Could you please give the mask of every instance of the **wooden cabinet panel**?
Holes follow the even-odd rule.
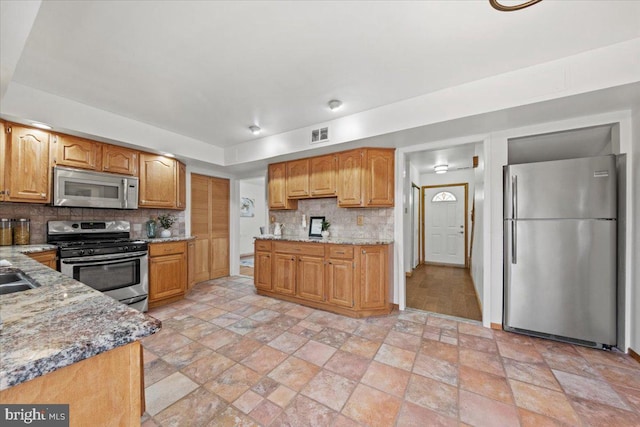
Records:
[[[210,262],[211,250],[210,239],[208,238],[196,238],[195,245],[194,272],[194,279],[196,283],[209,280],[211,276],[210,271],[211,267]]]
[[[266,252],[270,252],[272,247],[271,243],[270,241],[260,240],[255,240],[254,246],[255,248],[255,252],[260,252],[258,251]]]
[[[394,205],[394,149],[378,149],[368,148],[366,152],[365,183],[364,187],[366,195],[364,205],[372,207],[389,207]]]
[[[350,308],[354,306],[354,262],[342,259],[329,259],[327,266],[327,300],[329,303]]]
[[[254,283],[256,288],[266,290],[272,290],[272,267],[271,252],[264,252],[256,251],[254,259],[255,264],[254,277]]]
[[[362,168],[363,160],[363,150],[353,150],[344,152],[338,154],[338,184],[337,188],[338,200],[338,206],[342,207],[357,206],[362,206],[362,188],[363,172]]]
[[[167,208],[171,208],[175,207],[176,199],[176,161],[166,157],[144,153],[140,153],[139,206],[144,207]]]
[[[327,254],[328,258],[333,259],[353,259],[354,253],[354,245],[339,245],[331,244],[327,246]]]
[[[177,178],[176,187],[177,191],[176,200],[176,207],[181,210],[186,209],[186,167],[182,162],[177,162]]]
[[[309,160],[310,164],[309,180],[310,194],[312,197],[323,196],[335,196],[337,193],[337,176],[338,160],[337,155],[331,154],[329,155],[314,157]]]
[[[268,194],[269,208],[275,210],[286,210],[297,209],[297,200],[291,200],[287,197],[286,174],[286,163],[280,163],[270,164],[268,168]]]
[[[211,262],[211,279],[229,276],[229,237],[212,237]]]
[[[361,248],[360,261],[360,285],[359,289],[360,293],[359,304],[359,308],[364,309],[373,309],[384,308],[387,296],[387,249],[383,246],[367,246]]]
[[[324,259],[320,257],[301,255],[297,257],[297,276],[296,280],[297,296],[309,300],[324,301]]]
[[[98,142],[67,135],[53,135],[54,165],[67,166],[77,168],[102,171],[102,144]]]
[[[273,248],[275,252],[294,254],[295,255],[301,254],[315,256],[324,256],[324,245],[320,243],[304,243],[284,241],[282,242],[274,242]]]
[[[191,289],[196,282],[195,279],[195,240],[190,240],[187,244],[187,259],[188,263],[187,274],[187,289]]]
[[[289,254],[280,254],[278,253],[274,255],[273,274],[273,290],[276,292],[287,295],[294,295],[296,291],[295,289],[296,281],[296,256]]]
[[[310,195],[309,188],[309,159],[303,159],[299,160],[286,162],[286,194],[288,198],[305,198]]]
[[[7,141],[6,126],[4,122],[0,120],[0,167],[3,170],[0,170],[0,201],[5,201],[5,193],[6,189],[5,184],[5,174],[9,175],[8,174],[9,167],[6,163],[6,151]]]
[[[4,201],[43,203],[50,203],[50,182],[51,174],[49,158],[50,145],[50,135],[46,132],[40,130],[14,125],[7,125],[5,129],[6,137],[4,174],[5,173]]]
[[[151,303],[163,299],[183,295],[186,288],[186,258],[185,254],[174,254],[149,259],[149,277],[150,281],[149,294],[149,302]]]
[[[104,144],[102,150],[102,170],[106,172],[129,175],[136,176],[138,175],[138,151],[122,147],[109,144]]]
[[[26,254],[31,258],[55,270],[57,269],[57,250],[46,251]]]
[[[184,253],[185,249],[185,241],[178,241],[176,242],[172,242],[158,243],[149,245],[149,256],[152,257],[161,256],[171,254],[175,254]]]

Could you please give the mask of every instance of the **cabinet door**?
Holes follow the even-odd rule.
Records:
[[[385,308],[387,296],[387,252],[384,246],[369,246],[361,248],[360,261],[360,288],[359,309],[370,309]]]
[[[103,144],[102,166],[102,170],[106,172],[137,176],[138,174],[138,152],[130,149],[108,144]]]
[[[365,185],[364,186],[366,195],[364,203],[365,206],[374,206],[389,207],[394,205],[394,150],[384,149],[366,149]]]
[[[177,296],[184,294],[186,286],[186,255],[183,253],[154,257],[149,258],[149,302],[153,302],[162,299]]]
[[[186,209],[186,167],[182,162],[177,162],[177,166],[178,170],[176,186],[177,191],[176,202],[176,207],[182,210]]]
[[[176,207],[176,161],[167,157],[143,153],[140,153],[139,206],[144,207],[171,208]]]
[[[256,288],[264,290],[272,290],[272,278],[271,276],[272,270],[271,253],[267,252],[256,252],[255,255],[254,283]]]
[[[319,196],[335,196],[337,192],[336,186],[337,178],[337,156],[332,154],[324,156],[314,157],[310,159],[310,166],[309,178],[310,194],[312,197]]]
[[[54,163],[55,165],[72,167],[77,168],[93,170],[101,170],[101,166],[102,150],[101,143],[67,135],[56,135],[52,137],[53,141]]]
[[[296,275],[296,258],[294,255],[286,254],[275,254],[275,258],[273,266],[274,270],[273,279],[273,290],[279,293],[289,295],[295,295]]]
[[[210,215],[211,233],[210,235],[212,247],[211,252],[211,279],[228,276],[229,272],[230,214],[230,183],[229,179],[212,177],[210,180],[211,192]]]
[[[49,158],[49,134],[43,131],[19,126],[12,125],[5,128],[8,133],[6,150],[5,201],[48,203],[50,199],[50,178],[51,174]]]
[[[6,130],[4,122],[0,121],[0,168],[3,168],[0,172],[0,201],[5,201],[5,189],[6,191],[5,182],[5,171],[9,170],[5,162],[6,162],[5,152],[7,144],[7,137]]]
[[[362,206],[362,176],[363,178],[362,164],[363,150],[352,150],[338,154],[338,183],[337,187],[338,197],[338,205],[342,207],[358,206]]]
[[[196,283],[195,278],[195,240],[190,240],[187,244],[187,260],[188,264],[187,275],[187,289],[191,289]]]
[[[268,191],[269,209],[275,209],[282,210],[297,209],[297,200],[289,200],[287,197],[286,184],[286,163],[280,163],[270,164],[268,168]]]
[[[324,301],[324,258],[305,255],[301,255],[297,257],[298,262],[297,271],[297,297],[315,301]]]
[[[286,193],[288,198],[304,198],[309,196],[309,159],[303,159],[299,160],[286,162]]]
[[[51,268],[56,271],[57,267],[57,250],[53,250],[49,251],[45,251],[36,253],[26,254],[31,258],[38,262]]]
[[[354,294],[353,289],[354,283],[354,268],[355,264],[352,260],[330,259],[327,266],[327,290],[328,294],[327,299],[329,303],[346,307],[353,307],[354,303]]]

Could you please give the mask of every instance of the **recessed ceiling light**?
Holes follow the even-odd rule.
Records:
[[[328,103],[330,110],[335,111],[341,108],[343,104],[340,100],[337,100],[333,99],[335,100],[330,100]]]
[[[249,130],[250,130],[252,134],[256,135],[260,134],[261,130],[260,126],[252,125],[250,127],[249,125]]]
[[[32,122],[31,124],[36,127],[43,129],[50,130],[52,129],[52,126],[43,123],[37,122]]]
[[[442,164],[440,165],[436,165],[434,168],[436,174],[440,174],[445,173],[448,171],[448,165],[446,164]]]

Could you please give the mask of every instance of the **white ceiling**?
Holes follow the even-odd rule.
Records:
[[[472,168],[472,160],[475,154],[475,144],[465,144],[449,148],[434,150],[422,151],[408,154],[408,158],[413,166],[417,169],[420,174],[431,173],[435,173],[434,166],[444,164],[448,165],[450,171]]]
[[[640,1],[544,1],[528,9],[511,13],[500,13],[490,8],[486,0],[402,2],[386,1],[327,2],[181,1],[49,1],[43,2],[12,78],[15,82],[221,147],[225,147],[256,138],[246,128],[254,122],[265,130],[261,136],[281,133],[494,75],[640,37]],[[332,98],[344,100],[344,108],[335,114],[325,106]]]

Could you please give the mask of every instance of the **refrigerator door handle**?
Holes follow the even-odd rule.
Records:
[[[517,179],[517,175],[512,176],[512,218],[517,220],[518,212],[517,206],[518,202],[518,197],[517,190],[518,186]]]
[[[511,223],[512,245],[512,256],[511,263],[513,264],[517,264],[517,228],[516,221],[512,219]]]

